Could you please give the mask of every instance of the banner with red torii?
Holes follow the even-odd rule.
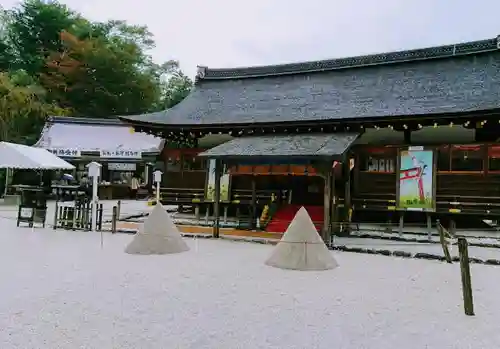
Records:
[[[435,164],[434,151],[430,149],[425,149],[422,147],[409,147],[408,150],[401,150],[399,154],[398,189],[397,208],[401,210],[428,211],[435,211]]]

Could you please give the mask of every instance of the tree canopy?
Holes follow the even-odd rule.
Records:
[[[193,83],[179,68],[178,62],[155,63],[148,51],[154,47],[154,38],[146,27],[132,25],[120,20],[112,20],[104,23],[91,21],[56,1],[26,0],[17,7],[10,10],[0,10],[0,139],[31,143],[36,140],[46,117],[54,114],[87,117],[109,117],[128,114],[136,114],[169,108],[178,103],[188,94]]]

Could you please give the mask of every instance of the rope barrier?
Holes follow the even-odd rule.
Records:
[[[380,247],[413,246],[422,246],[436,245],[436,242],[430,241],[412,242],[414,241],[402,242],[380,243],[372,243],[368,244],[364,243],[359,243],[348,241],[344,243],[337,243],[333,242],[331,246],[345,246],[362,247],[371,248],[376,247]],[[294,244],[303,244],[307,245],[322,244],[326,244],[323,242],[314,242],[292,241],[280,241],[281,243]],[[0,215],[0,219],[12,221],[17,221],[17,217],[8,216]],[[334,239],[363,239],[363,237],[352,236],[342,237],[335,236]],[[458,240],[455,238],[453,239],[449,239],[448,243],[455,246]],[[488,237],[482,237],[478,239],[488,239],[500,241],[500,238]],[[44,228],[54,228],[54,224],[46,223]],[[65,223],[72,222],[72,220],[66,220],[60,222]],[[371,239],[379,241],[385,241],[381,239],[371,238]],[[102,231],[106,231],[111,229],[102,229]],[[70,229],[59,228],[65,230],[72,230]],[[193,237],[197,238],[196,233]],[[370,236],[365,238],[370,239]],[[143,234],[149,234],[144,232],[143,232]],[[474,237],[467,237],[470,238],[476,238]],[[14,210],[9,211],[13,212]]]
[[[324,242],[312,242],[296,241],[285,241],[281,240],[278,242],[282,243],[299,244],[313,245],[318,244],[318,245],[325,244]]]

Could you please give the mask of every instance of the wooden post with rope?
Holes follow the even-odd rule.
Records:
[[[113,206],[112,211],[112,218],[111,227],[111,231],[113,234],[116,233],[117,229],[118,211],[118,206]]]
[[[450,237],[450,235],[441,224],[439,220],[437,220],[436,223],[437,229],[439,233],[440,241],[443,250],[444,256],[447,262],[448,263],[452,264],[452,258],[448,248],[448,243],[446,239],[448,237]]]
[[[121,204],[122,204],[121,200],[118,200],[117,205],[117,220],[121,219],[120,218],[121,212]]]
[[[469,259],[468,252],[468,244],[467,240],[463,237],[458,237],[458,245],[460,260],[461,277],[464,305],[464,310],[466,315],[471,316],[475,316],[474,311],[472,290]]]

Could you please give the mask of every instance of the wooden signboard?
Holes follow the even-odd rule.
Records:
[[[406,149],[401,149],[397,158],[397,200],[396,205],[399,210],[434,212],[436,208],[436,158],[434,150],[421,147],[414,146]]]

